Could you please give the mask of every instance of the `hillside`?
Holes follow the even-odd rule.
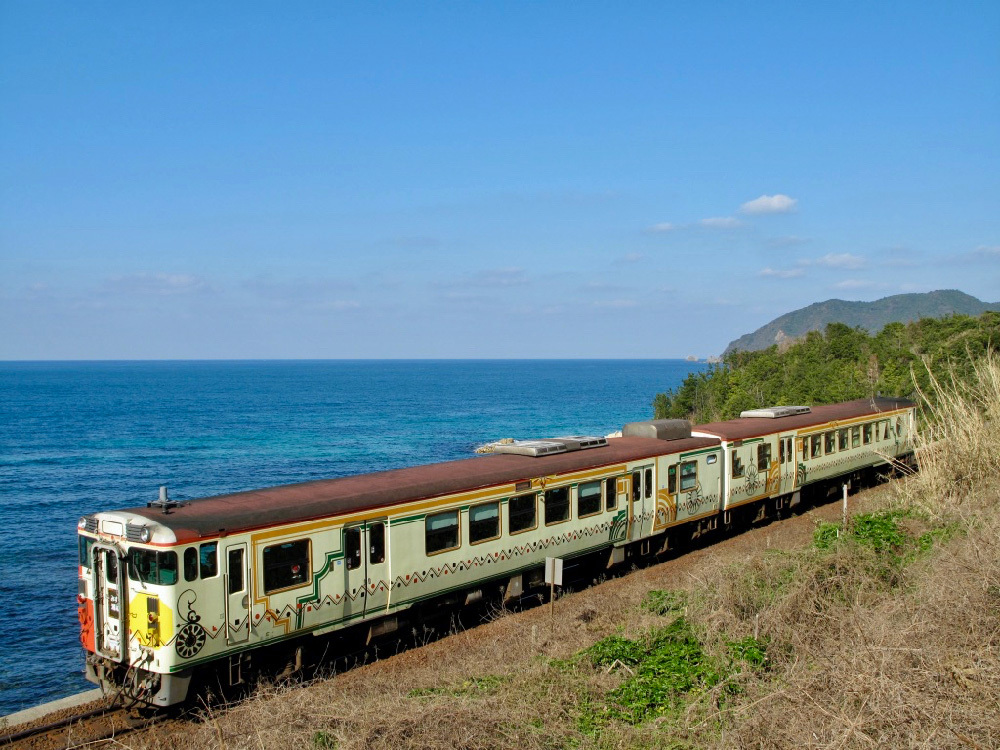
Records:
[[[761,351],[732,351],[724,357],[723,362],[704,371],[689,374],[678,389],[656,395],[653,403],[655,418],[689,418],[698,423],[734,418],[743,410],[773,405],[829,403],[878,395],[915,396],[914,382],[925,393],[930,386],[931,374],[942,379],[954,372],[961,377],[969,374],[972,362],[1000,349],[1000,312],[986,312],[977,317],[955,315],[944,318],[926,318],[906,324],[891,322],[874,336],[841,323],[829,323],[823,332],[811,331],[786,348],[774,346]]]
[[[742,336],[728,345],[723,355],[737,350],[756,351],[805,335],[808,331],[821,331],[830,323],[842,323],[852,328],[860,327],[873,334],[892,321],[905,323],[923,318],[939,318],[954,314],[976,316],[987,310],[1000,310],[1000,303],[986,303],[957,290],[939,290],[921,294],[903,294],[886,297],[872,302],[852,301],[833,299],[813,304],[781,316],[753,332]]]

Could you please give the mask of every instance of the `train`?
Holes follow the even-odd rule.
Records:
[[[319,642],[340,636],[366,643],[417,621],[425,612],[455,611],[491,596],[506,603],[543,589],[546,557],[615,567],[641,556],[656,556],[713,530],[745,528],[803,502],[823,501],[848,483],[855,487],[873,483],[897,466],[914,467],[915,403],[904,399],[877,397],[830,405],[773,407],[744,411],[738,419],[695,425],[683,419],[626,423],[618,437],[570,436],[497,444],[492,454],[439,463],[254,490],[177,502],[162,487],[159,496],[139,507],[93,513],[79,519],[78,615],[87,679],[134,705],[160,709],[185,703],[195,684],[246,685],[259,664],[276,662],[295,672]]]

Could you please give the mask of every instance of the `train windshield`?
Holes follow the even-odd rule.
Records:
[[[178,566],[176,553],[172,551],[155,551],[136,548],[131,548],[128,554],[128,570],[130,579],[158,585],[172,585],[176,583],[178,578]]]
[[[90,554],[91,546],[94,541],[92,538],[80,535],[79,538],[79,565],[86,568],[91,568]]]

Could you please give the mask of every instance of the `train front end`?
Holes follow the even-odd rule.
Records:
[[[191,633],[182,632],[187,624],[178,614],[178,581],[180,574],[174,534],[170,529],[141,516],[120,511],[88,515],[80,519],[78,533],[79,554],[78,609],[81,642],[85,651],[87,679],[99,685],[105,693],[119,697],[125,705],[164,707],[182,702],[186,696],[192,670],[179,663],[177,650],[182,640],[192,641]],[[196,624],[193,638],[205,638]]]

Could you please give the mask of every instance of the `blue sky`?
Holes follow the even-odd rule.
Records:
[[[956,288],[988,301],[1000,301],[1000,7],[997,3],[209,3],[46,3],[5,1],[0,12],[0,359],[493,357],[705,357],[784,312],[827,298],[872,299],[903,292]]]

